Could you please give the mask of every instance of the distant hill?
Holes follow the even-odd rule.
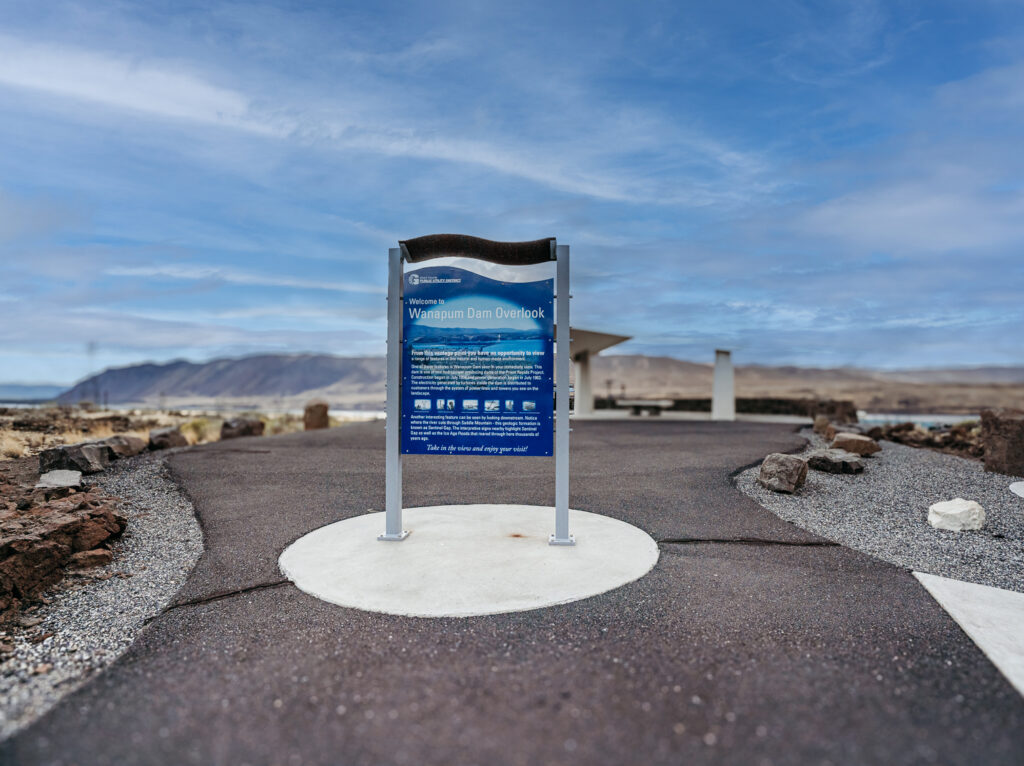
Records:
[[[65,390],[66,386],[47,384],[21,384],[12,383],[8,384],[0,384],[0,401],[42,401],[54,399]]]
[[[109,369],[76,385],[58,398],[63,404],[105,398],[109,403],[177,407],[301,407],[309,398],[323,397],[334,407],[357,409],[382,409],[385,401],[385,360],[381,357],[344,357],[299,353],[295,355],[262,355],[197,363],[181,361]],[[862,409],[884,412],[923,412],[976,413],[982,408],[996,406],[1024,407],[1024,367],[882,371],[856,368],[807,368],[788,366],[747,365],[736,368],[736,388],[738,396],[851,399]],[[633,355],[596,356],[592,364],[592,385],[595,396],[607,395],[635,397],[701,398],[710,396],[713,366],[666,357]]]
[[[199,399],[289,397],[338,386],[355,391],[379,393],[384,391],[385,359],[377,357],[340,357],[328,355],[301,354],[297,355],[261,355],[199,363],[176,361],[164,364],[149,363],[110,369],[79,383],[58,397],[60,403],[75,403],[84,399],[104,399],[112,404],[147,403],[192,397]]]

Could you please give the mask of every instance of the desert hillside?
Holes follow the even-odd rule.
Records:
[[[206,406],[269,408],[299,408],[310,398],[322,397],[339,409],[382,409],[384,402],[385,363],[382,357],[350,357],[304,354],[300,355],[263,355],[198,363],[182,361],[110,369],[81,382],[60,396],[62,404],[90,400],[120,405],[131,404],[179,407]],[[736,367],[736,390],[739,397],[778,397],[852,399],[863,410],[891,412],[938,412],[971,414],[990,406],[1024,407],[1024,367],[882,371],[853,368],[806,368],[787,366],[748,365]],[[592,363],[594,395],[663,398],[699,398],[711,396],[712,365],[662,357],[635,355],[598,356]]]

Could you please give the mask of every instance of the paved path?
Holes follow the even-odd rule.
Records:
[[[909,573],[814,537],[779,520],[733,489],[729,474],[775,450],[795,450],[803,441],[781,425],[684,422],[581,423],[574,425],[572,506],[629,520],[663,541],[661,561],[647,577],[611,592],[573,604],[522,613],[464,619],[427,620],[366,613],[325,604],[282,582],[275,561],[286,544],[315,527],[383,505],[383,431],[379,424],[265,439],[243,439],[182,452],[171,467],[195,503],[207,537],[207,550],[178,599],[110,670],[62,702],[51,714],[0,747],[2,764],[496,764],[865,763],[1020,764],[1024,758],[1024,701]],[[470,502],[546,504],[553,495],[552,463],[546,459],[407,458],[407,506]]]

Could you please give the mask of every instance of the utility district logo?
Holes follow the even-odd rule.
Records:
[[[422,276],[418,273],[414,272],[408,275],[408,283],[412,286],[416,286],[430,284],[461,284],[462,278],[460,277],[450,278],[434,276]]]

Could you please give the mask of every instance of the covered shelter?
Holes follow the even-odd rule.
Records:
[[[591,358],[606,349],[628,340],[632,337],[570,327],[570,356],[575,368],[575,392],[574,415],[591,415],[594,410],[594,400],[590,364]]]

